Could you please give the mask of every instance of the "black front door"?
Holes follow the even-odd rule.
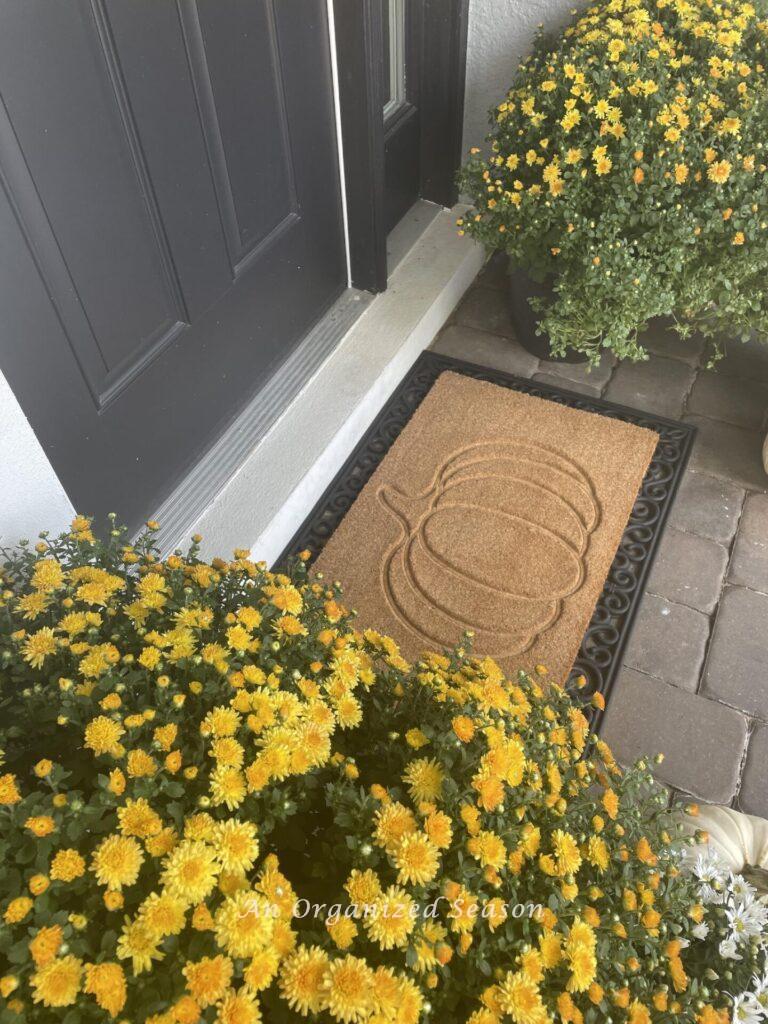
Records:
[[[281,363],[302,335],[344,289],[346,278],[326,0],[0,0],[0,365],[77,509],[100,514],[113,510],[133,527],[154,509]]]

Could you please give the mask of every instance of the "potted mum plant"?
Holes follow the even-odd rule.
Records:
[[[538,673],[507,681],[497,665],[461,649],[407,665],[392,640],[370,629],[360,632],[343,606],[341,593],[297,564],[292,577],[270,573],[244,550],[206,564],[196,544],[161,561],[150,530],[132,544],[115,528],[105,544],[94,538],[89,520],[78,516],[68,534],[7,553],[0,591],[0,839],[0,1024],[128,1023],[137,1024],[426,1024],[442,1020],[465,1024],[600,1024],[717,1024],[760,1019],[768,1002],[768,905],[754,900],[738,880],[709,868],[683,871],[683,840],[663,795],[652,792],[648,763],[623,771],[590,727],[585,707]]]
[[[473,148],[459,179],[475,205],[458,226],[490,248],[508,252],[512,268],[513,319],[517,315],[521,342],[558,357],[578,352],[595,364],[604,350],[635,361],[646,356],[638,336],[652,317],[668,317],[682,338],[699,331],[709,342],[711,361],[722,355],[723,336],[746,338],[768,334],[768,188],[765,147],[768,130],[767,32],[765,3],[736,3],[726,8],[709,0],[603,0],[579,14],[555,41],[540,36],[531,55],[521,64],[507,97],[492,112],[489,156]],[[536,340],[524,319],[530,315],[529,297],[541,337]]]

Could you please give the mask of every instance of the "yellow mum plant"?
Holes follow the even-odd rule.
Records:
[[[697,894],[698,878],[683,872],[664,799],[651,792],[646,767],[623,773],[576,703],[543,675],[507,681],[494,663],[459,650],[406,665],[392,639],[356,629],[336,590],[298,564],[292,577],[271,573],[239,550],[232,560],[201,561],[197,545],[160,561],[149,530],[133,545],[118,528],[102,544],[80,516],[66,535],[6,554],[0,612],[1,722],[5,762],[0,771],[0,1022],[17,1023],[247,1024],[309,1020],[347,1024],[415,1024],[435,1019],[475,1024],[615,1021],[721,1024],[728,1018],[733,971],[751,972],[755,957],[725,962],[694,939],[708,913]]]
[[[768,7],[765,1],[724,3],[715,0],[602,0],[579,12],[557,39],[542,35],[519,69],[507,97],[493,110],[489,157],[474,149],[461,178],[475,205],[459,226],[491,248],[503,250],[536,280],[553,282],[553,298],[533,301],[555,355],[572,348],[597,361],[603,348],[636,360],[646,355],[636,336],[652,316],[671,316],[682,337],[697,329],[712,340],[714,358],[721,354],[723,334],[768,337],[768,185],[765,150],[768,133]]]

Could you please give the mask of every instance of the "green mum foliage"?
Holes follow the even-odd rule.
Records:
[[[587,7],[555,40],[542,35],[518,71],[507,97],[491,113],[490,156],[474,149],[461,174],[461,186],[475,204],[459,227],[491,248],[504,250],[536,279],[553,278],[554,300],[538,302],[541,329],[548,334],[555,355],[570,349],[586,353],[594,363],[607,348],[621,358],[646,358],[637,336],[651,317],[669,316],[683,338],[698,330],[710,341],[711,362],[722,356],[724,336],[768,336],[768,185],[765,148],[768,141],[767,33],[766,2],[723,4],[714,0],[610,0]]]

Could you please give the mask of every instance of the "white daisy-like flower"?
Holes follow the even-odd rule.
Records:
[[[733,998],[732,1024],[762,1024],[764,1017],[764,1013],[762,1008],[755,998],[753,993],[743,993]]]
[[[761,1007],[764,1016],[768,1021],[768,958],[764,957],[763,967],[763,971],[762,975],[755,973],[752,978],[752,989],[756,1003]]]
[[[741,955],[738,951],[738,946],[736,940],[732,935],[721,941],[718,948],[720,956],[725,959],[741,960]]]
[[[753,988],[757,996],[768,995],[768,961],[764,965],[764,970],[762,976],[757,974],[753,975],[752,982]]]
[[[741,874],[731,874],[729,878],[727,887],[729,892],[737,900],[745,899],[756,896],[756,890]]]
[[[699,882],[699,894],[702,902],[708,904],[718,904],[723,902],[726,874],[718,857],[712,850],[698,854],[691,867],[692,872]]]
[[[755,890],[745,891],[744,895],[734,900],[726,909],[726,915],[732,935],[740,943],[748,942],[753,936],[762,937],[768,927],[768,908],[759,900],[755,898]]]

